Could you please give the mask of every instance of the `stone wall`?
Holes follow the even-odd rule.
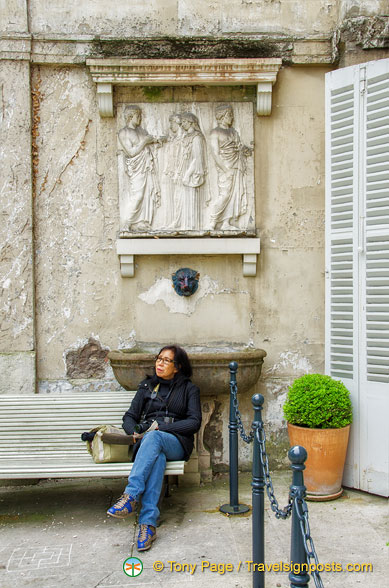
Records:
[[[264,348],[268,353],[257,390],[264,394],[269,442],[274,460],[282,463],[287,443],[281,408],[289,382],[303,373],[324,370],[324,74],[339,63],[343,65],[388,56],[388,23],[384,1],[233,0],[227,5],[223,2],[154,1],[144,5],[120,2],[110,11],[106,2],[12,1],[0,1],[0,51],[1,189],[3,220],[0,227],[1,295],[0,366],[0,393],[112,390],[118,387],[106,359],[107,350],[130,347],[141,342],[155,344],[175,340],[186,346],[200,343],[205,346],[238,344]],[[119,227],[116,120],[99,116],[96,89],[85,60],[91,57],[205,58],[210,57],[282,57],[283,64],[274,86],[271,117],[254,117],[255,153],[256,224],[262,247],[256,277],[243,277],[241,256],[161,256],[136,258],[136,278],[122,278],[115,248]],[[114,106],[128,102],[256,102],[255,89],[251,86],[139,88],[115,86]],[[222,469],[228,458],[228,401],[220,400],[205,437],[213,448],[214,469]],[[184,265],[200,272],[200,287],[194,298],[182,301],[170,286],[170,275]],[[247,426],[252,418],[250,396],[241,399],[241,409]],[[251,458],[247,447],[240,448],[244,464]]]
[[[34,390],[35,380],[34,300],[33,255],[32,235],[33,229],[31,168],[30,154],[31,150],[31,117],[30,112],[31,98],[28,91],[30,71],[29,63],[25,61],[2,60],[0,72],[0,99],[1,123],[0,132],[2,213],[0,226],[1,298],[0,337],[1,368],[2,376],[0,386],[1,393],[16,390],[25,392]]]

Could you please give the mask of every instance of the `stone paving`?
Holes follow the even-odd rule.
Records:
[[[123,480],[43,480],[35,485],[0,486],[0,588],[87,588],[152,587],[188,585],[192,588],[203,586],[249,588],[253,585],[251,566],[252,554],[251,515],[226,516],[219,512],[219,506],[229,501],[228,477],[221,477],[212,483],[198,487],[173,487],[171,496],[164,499],[158,536],[150,551],[139,553],[135,549],[136,521],[129,519],[123,521],[106,517],[106,510],[122,492]],[[371,564],[373,571],[357,572],[323,572],[321,576],[325,588],[344,588],[362,586],[366,588],[382,588],[387,585],[389,553],[388,504],[387,499],[347,489],[339,500],[323,503],[308,503],[311,532],[321,564],[355,565]],[[289,562],[290,522],[275,519],[266,497],[265,522],[265,563],[285,565]],[[277,497],[282,506],[286,504],[291,475],[286,470],[272,474]],[[266,574],[266,588],[289,588],[288,572],[274,571]],[[251,474],[240,474],[239,497],[241,503],[251,504]],[[123,563],[131,557],[138,557],[143,563],[143,572],[136,577],[127,576],[123,570]],[[312,578],[308,586],[315,586]]]

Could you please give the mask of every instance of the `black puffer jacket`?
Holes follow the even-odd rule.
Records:
[[[143,420],[151,421],[157,420],[159,430],[171,433],[177,437],[184,448],[186,461],[188,460],[193,449],[194,443],[194,434],[200,429],[202,416],[201,412],[200,395],[198,387],[191,382],[189,378],[178,372],[172,381],[170,394],[167,401],[158,395],[154,398],[151,397],[159,379],[155,376],[149,376],[141,382],[130,407],[123,417],[123,428],[127,434],[133,434],[135,426]],[[138,441],[134,448],[133,455],[134,460],[140,444]],[[174,418],[174,422],[168,423],[163,420],[166,416]]]

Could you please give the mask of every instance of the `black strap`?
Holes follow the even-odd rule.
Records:
[[[157,396],[158,398],[158,391],[160,384],[161,383],[158,383],[153,390],[150,397],[147,407],[144,411],[143,415],[143,419],[147,420],[146,419],[151,403]],[[155,396],[154,394],[155,392]]]
[[[153,391],[147,407],[147,409],[144,414],[144,417],[145,421],[152,401],[152,400],[156,398],[165,404],[165,413],[167,416],[170,404],[169,400],[171,401],[172,397],[172,393],[177,390],[176,383],[177,382],[173,382],[165,399],[161,398],[158,393],[159,388],[160,384],[159,384],[155,387]],[[155,420],[156,420],[162,411],[163,407],[159,409],[156,415]],[[157,396],[153,397],[153,394],[156,390],[156,395]]]
[[[134,436],[132,435],[113,433],[103,433],[101,436],[102,441],[106,443],[118,445],[132,445],[135,443]]]

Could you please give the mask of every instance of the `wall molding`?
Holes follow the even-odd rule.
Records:
[[[203,255],[243,255],[243,276],[248,277],[255,277],[257,266],[257,256],[260,252],[260,238],[203,238],[199,239],[191,238],[184,238],[182,239],[118,239],[116,245],[117,251],[120,261],[121,273],[122,277],[134,277],[135,273],[135,255],[192,255],[196,256]]]
[[[257,86],[257,114],[262,117],[271,115],[272,87],[277,79],[277,75],[283,60],[279,58],[215,59],[137,59],[113,58],[111,59],[87,59],[86,63],[96,84],[100,115],[104,117],[114,117],[113,100],[113,89],[115,85],[128,86],[177,86],[200,85],[214,86],[253,85]]]

